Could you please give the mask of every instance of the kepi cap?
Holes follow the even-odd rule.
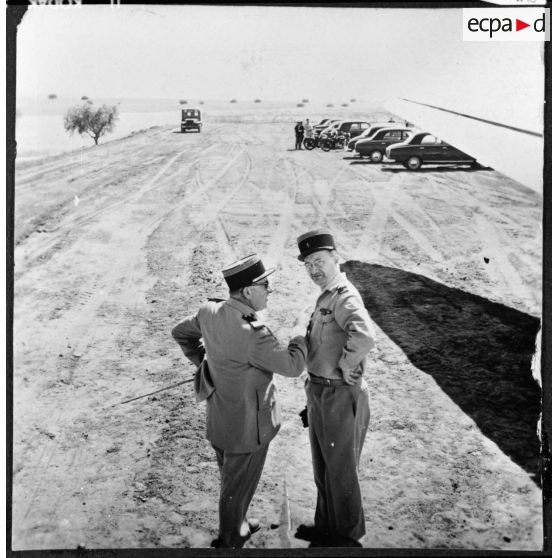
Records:
[[[263,279],[275,271],[275,268],[266,270],[261,260],[256,254],[252,254],[225,267],[222,271],[225,280],[231,291],[237,290],[241,288],[249,286]]]
[[[298,260],[303,261],[309,255],[320,250],[334,250],[336,249],[333,237],[326,229],[316,229],[299,236],[297,242],[300,253]]]

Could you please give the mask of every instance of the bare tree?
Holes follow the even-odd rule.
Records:
[[[64,127],[71,135],[75,130],[81,135],[89,135],[94,141],[97,146],[99,137],[113,131],[118,115],[118,106],[113,106],[103,105],[99,108],[94,108],[90,101],[86,103],[72,107],[67,111],[64,117]]]

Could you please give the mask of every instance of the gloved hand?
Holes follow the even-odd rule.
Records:
[[[308,426],[308,410],[306,406],[299,414],[300,417],[304,428],[307,428]]]

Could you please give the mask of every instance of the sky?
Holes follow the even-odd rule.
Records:
[[[34,96],[43,97],[54,92],[60,97],[91,96],[95,98],[166,98],[303,100],[346,103],[352,98],[374,101],[399,96],[470,110],[481,116],[501,116],[530,128],[537,119],[542,123],[543,71],[541,43],[480,43],[462,41],[462,9],[322,8],[265,6],[135,6],[86,5],[82,6],[31,6],[19,26],[17,44],[17,94],[23,97]],[[502,106],[502,100],[513,98],[517,111]]]

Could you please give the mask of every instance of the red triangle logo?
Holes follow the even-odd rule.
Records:
[[[526,23],[523,21],[516,18],[516,31],[519,31],[525,28],[530,26],[530,24]]]

